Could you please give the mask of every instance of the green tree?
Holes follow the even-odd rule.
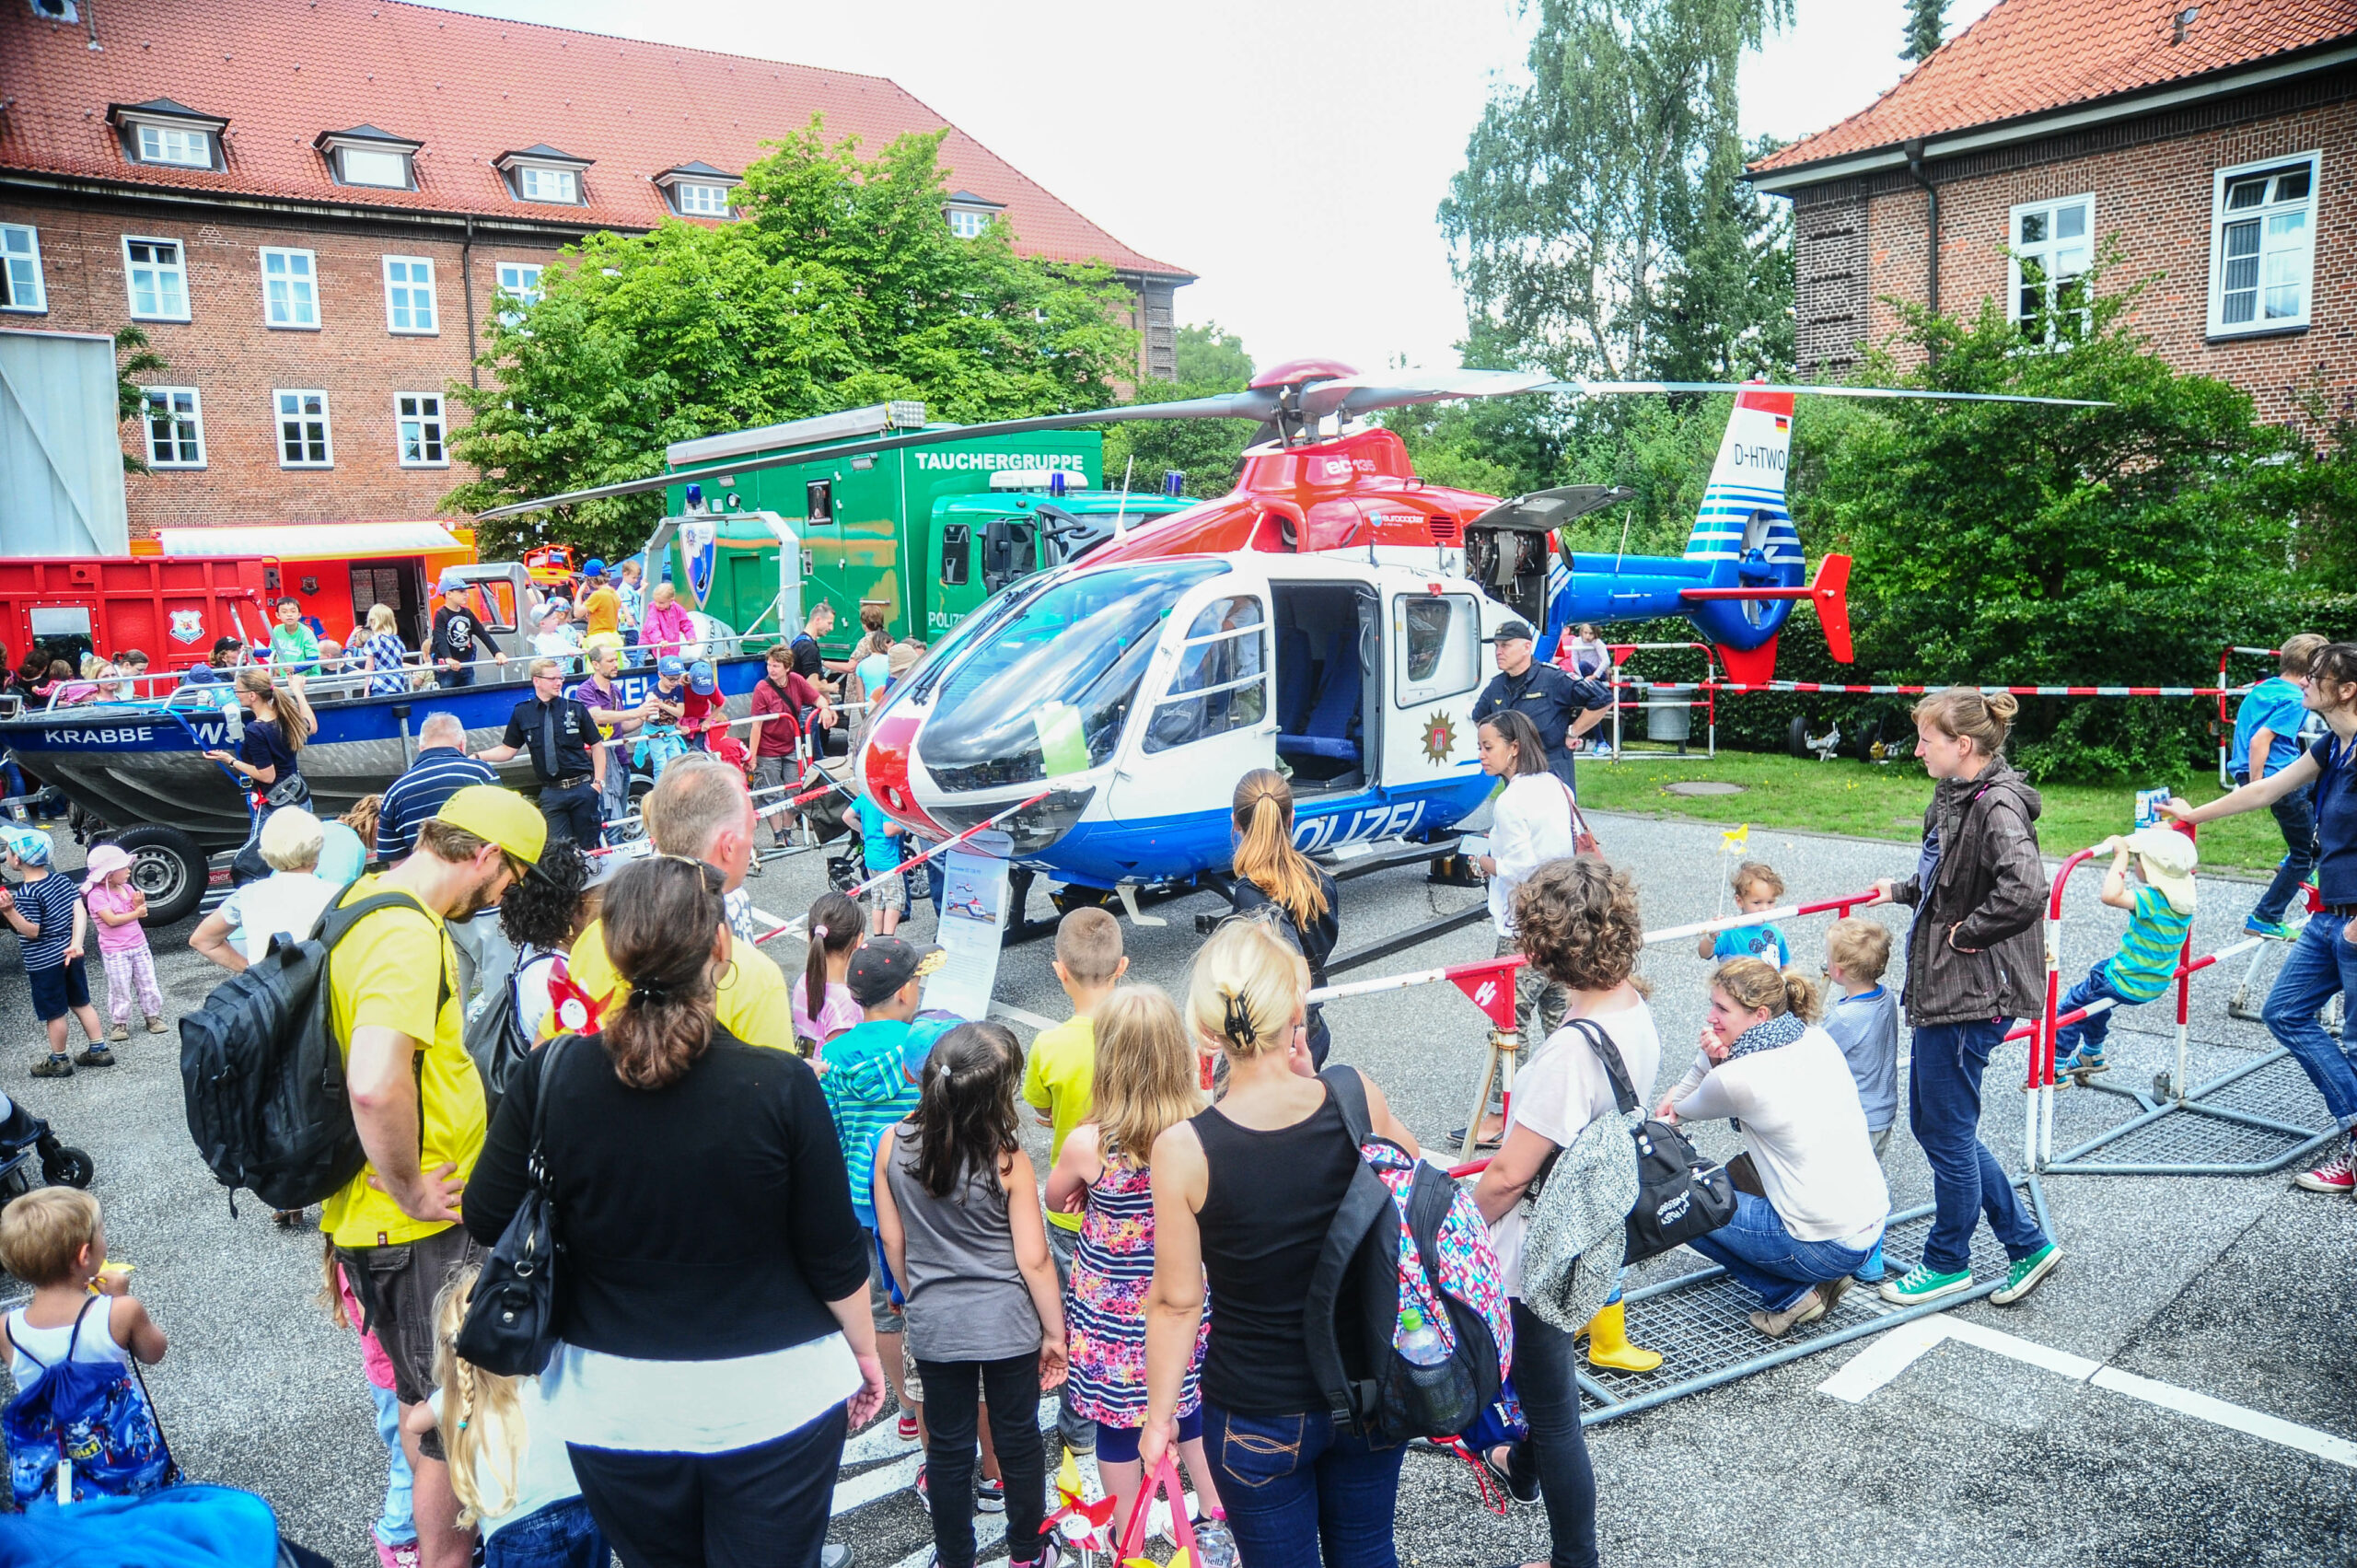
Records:
[[[1135,489],[1157,490],[1167,470],[1183,473],[1183,494],[1202,499],[1227,494],[1236,482],[1243,451],[1258,427],[1248,420],[1173,420],[1105,426],[1104,472],[1108,483],[1118,487],[1126,470]],[[1255,369],[1240,338],[1212,322],[1178,328],[1175,347],[1176,379],[1143,382],[1126,405],[1166,402],[1244,391]]]
[[[1919,63],[1926,59],[1941,46],[1944,32],[1945,0],[1906,0],[1907,17],[1902,48],[1898,54],[1901,59]]]
[[[444,506],[468,512],[543,494],[656,475],[672,441],[900,398],[921,399],[934,419],[971,421],[1067,411],[1111,401],[1113,379],[1134,362],[1135,336],[1113,317],[1126,297],[1106,267],[1046,263],[1018,256],[1002,225],[970,241],[951,235],[942,215],[947,187],[937,159],[940,134],[900,137],[874,160],[860,158],[855,140],[828,144],[817,121],[748,169],[737,222],[714,227],[670,220],[646,235],[593,234],[542,273],[540,298],[527,310],[504,298],[489,324],[481,389],[453,383],[448,390],[473,416],[450,446],[479,475],[448,493]],[[659,494],[583,505],[565,515],[485,527],[483,550],[506,551],[546,530],[608,555],[637,547],[661,511]]]
[[[127,324],[117,330],[113,340],[117,354],[123,356],[118,366],[118,423],[144,421],[145,412],[145,389],[137,378],[160,373],[168,368],[168,362],[150,349],[148,336],[138,326]],[[143,458],[127,451],[122,455],[125,472],[148,472],[148,466]]]
[[[1744,178],[1746,164],[1767,157],[1782,144],[1765,137],[1745,151],[1727,126],[1714,135],[1701,180],[1669,234],[1673,245],[1660,288],[1649,369],[1664,379],[1724,380],[1789,374],[1793,363],[1794,277],[1789,205],[1761,196]]]
[[[2333,508],[2329,463],[2305,457],[2293,431],[2257,420],[2249,395],[2219,380],[2175,372],[2129,324],[2136,288],[2104,292],[2097,273],[2083,311],[2060,322],[2056,347],[2025,350],[2022,331],[1991,300],[1968,322],[1906,307],[1896,345],[1923,358],[1907,385],[2103,401],[2092,409],[1900,401],[1852,412],[1840,446],[1824,455],[1798,510],[1817,546],[1852,552],[1860,665],[1903,682],[2190,684],[2223,644],[2259,642],[2316,611],[2314,586],[2291,570],[2292,523],[2307,511]],[[2207,751],[2206,716],[2191,703],[2029,701],[2016,755],[2032,773],[2101,776],[2178,769]],[[1879,350],[1866,366],[1870,380],[1895,375],[1892,354]]]
[[[1518,363],[1608,377],[1642,374],[1655,363],[1655,338],[1670,304],[1691,324],[1740,320],[1747,315],[1733,259],[1749,230],[1731,211],[1741,144],[1736,139],[1736,71],[1742,51],[1792,18],[1792,0],[1539,0],[1538,29],[1527,59],[1529,80],[1495,89],[1438,214],[1472,318],[1492,323]],[[1673,282],[1680,248],[1731,222],[1711,256]]]

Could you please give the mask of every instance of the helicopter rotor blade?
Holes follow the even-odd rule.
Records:
[[[478,514],[481,519],[496,519],[593,501],[658,492],[677,485],[835,458],[846,458],[945,444],[982,436],[1020,435],[1108,424],[1179,419],[1230,419],[1267,421],[1278,411],[1283,394],[1279,389],[1264,389],[1204,398],[900,433],[820,447],[800,447],[789,452],[757,455],[686,470],[572,491],[487,509]]]
[[[2070,407],[2113,407],[2104,401],[1920,389],[1755,382],[1639,381],[1558,380],[1534,386],[1531,390],[1582,396],[1736,392],[1751,391],[1870,399],[2013,403]]]
[[[1347,416],[1370,412],[1383,409],[1463,399],[1509,396],[1547,389],[1550,379],[1543,374],[1473,369],[1460,369],[1335,378],[1311,383],[1301,393],[1300,407],[1306,417],[1319,419],[1338,413]]]

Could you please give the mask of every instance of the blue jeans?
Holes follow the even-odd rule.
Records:
[[[2140,1005],[2134,1000],[2122,996],[2112,983],[2106,960],[2094,965],[2085,978],[2073,986],[2058,1004],[2058,1017],[2096,1000],[2107,999],[2118,1005],[2073,1024],[2063,1025],[2056,1031],[2055,1054],[2058,1063],[2075,1051],[2083,1040],[2100,1055],[2119,1006]]]
[[[1231,1413],[1205,1400],[1203,1408],[1206,1452],[1244,1563],[1297,1568],[1398,1568],[1393,1523],[1404,1448],[1335,1430],[1330,1417],[1321,1412],[1274,1416]]]
[[[1515,1481],[1526,1485],[1534,1473],[1550,1520],[1550,1568],[1595,1568],[1598,1562],[1596,1525],[1596,1481],[1582,1427],[1577,1374],[1583,1363],[1573,1335],[1556,1329],[1515,1300],[1512,1310],[1515,1342],[1514,1384],[1530,1429],[1528,1440],[1514,1446],[1509,1469]]]
[[[2357,995],[2357,948],[2343,938],[2344,919],[2328,912],[2310,919],[2284,960],[2262,1009],[2262,1020],[2271,1035],[2297,1059],[2342,1129],[2357,1126],[2357,1072],[2341,1044],[2331,1038],[2316,1020],[2317,1012],[2337,992]]]
[[[390,1547],[410,1544],[418,1540],[412,1508],[412,1477],[401,1439],[399,1425],[400,1407],[395,1390],[377,1388],[372,1384],[369,1388],[375,1404],[377,1430],[389,1453],[389,1473],[382,1511],[372,1531],[377,1540]]]
[[[1688,1241],[1690,1248],[1724,1266],[1730,1276],[1755,1293],[1767,1311],[1784,1311],[1798,1303],[1816,1284],[1847,1277],[1863,1267],[1874,1249],[1845,1247],[1832,1242],[1808,1242],[1793,1237],[1771,1202],[1747,1192],[1737,1191],[1736,1214],[1724,1226]]]
[[[2299,887],[2313,870],[2312,846],[2314,838],[2313,786],[2305,786],[2274,802],[2270,808],[2285,840],[2287,851],[2253,912],[2253,919],[2268,922],[2282,921]]]
[[[1922,1262],[1937,1273],[1968,1272],[1972,1234],[1982,1214],[2012,1260],[2019,1260],[2048,1244],[2030,1207],[2016,1199],[2011,1181],[1978,1135],[1981,1080],[1989,1055],[2004,1033],[2003,1019],[1921,1026],[1914,1030],[1910,1080],[1910,1125],[1933,1170],[1935,1214]]]
[[[610,1548],[583,1498],[576,1496],[551,1504],[483,1538],[483,1568],[609,1568],[611,1559]]]

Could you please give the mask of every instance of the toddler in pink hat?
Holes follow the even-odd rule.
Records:
[[[128,1040],[128,1021],[134,996],[145,1016],[147,1033],[166,1033],[162,1014],[163,1001],[142,922],[149,912],[145,894],[131,884],[132,855],[113,843],[95,845],[88,854],[82,896],[96,930],[98,946],[107,981],[110,1041]]]

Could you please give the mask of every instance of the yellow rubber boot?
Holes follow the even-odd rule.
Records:
[[[1663,1359],[1660,1353],[1633,1345],[1627,1337],[1624,1303],[1615,1301],[1599,1310],[1579,1332],[1589,1340],[1587,1357],[1593,1366],[1639,1373],[1650,1372],[1659,1367]]]

